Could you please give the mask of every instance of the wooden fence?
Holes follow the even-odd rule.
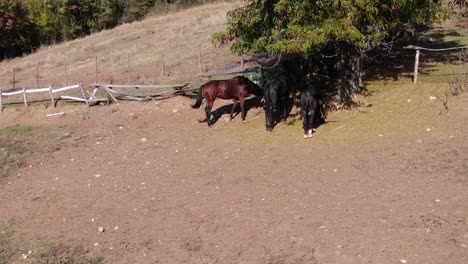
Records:
[[[36,100],[28,100],[28,94],[39,93],[44,93],[48,94],[53,105],[55,108],[57,100],[67,100],[83,102],[88,106],[96,104],[103,101],[119,103],[119,100],[133,100],[137,101],[158,100],[166,99],[178,95],[185,95],[198,89],[199,88],[188,88],[190,83],[184,83],[186,84],[164,85],[127,85],[105,84],[96,84],[91,87],[91,91],[85,90],[82,84],[78,84],[59,88],[54,88],[50,87],[46,88],[26,89],[27,88],[3,91],[0,90],[0,111],[2,111],[5,105],[4,98],[8,97],[21,96],[25,107],[27,107],[29,103],[38,101]],[[81,97],[66,95],[62,95],[57,98],[53,95],[60,92],[68,91],[70,90],[79,90],[81,94]],[[102,91],[107,98],[98,97],[97,92]],[[142,90],[146,88],[146,92]]]
[[[419,61],[421,50],[429,51],[433,52],[446,51],[453,50],[468,49],[468,46],[457,47],[447,48],[435,49],[431,48],[427,48],[410,45],[411,46],[404,47],[407,49],[413,49],[416,51],[415,55],[415,59],[413,81],[414,84],[417,84],[418,76]]]
[[[3,111],[4,103],[4,98],[9,97],[18,96],[22,96],[22,100],[26,108],[28,106],[28,94],[41,93],[45,93],[49,94],[51,102],[54,107],[56,106],[56,100],[54,94],[61,92],[72,90],[79,90],[82,97],[69,96],[63,95],[58,98],[60,99],[71,100],[85,102],[88,107],[89,103],[84,91],[83,84],[77,84],[75,85],[58,88],[53,88],[49,86],[48,88],[42,88],[28,89],[24,88],[20,89],[8,90],[4,91],[0,90],[0,111]],[[34,102],[34,100],[30,100],[29,102]]]
[[[118,104],[120,102],[117,100],[132,100],[137,101],[160,100],[169,98],[178,95],[183,95],[196,90],[199,88],[188,88],[190,83],[184,83],[186,84],[164,85],[125,85],[103,84],[95,84],[93,87],[92,92],[88,92],[90,99],[95,101],[100,99],[96,98],[97,91],[102,90],[107,95],[109,99]],[[156,92],[152,91],[156,89]]]

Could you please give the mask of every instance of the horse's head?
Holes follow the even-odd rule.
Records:
[[[253,82],[248,79],[247,78],[249,93],[250,93],[254,95],[259,98],[262,98],[263,96],[263,90],[260,86]]]

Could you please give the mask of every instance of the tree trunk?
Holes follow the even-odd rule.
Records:
[[[348,107],[353,104],[353,97],[356,93],[360,92],[359,81],[360,72],[359,61],[361,55],[359,51],[355,46],[345,42],[341,42],[337,44],[338,51],[337,49],[338,56],[336,66],[337,74],[336,78],[337,94],[339,102],[342,106]]]

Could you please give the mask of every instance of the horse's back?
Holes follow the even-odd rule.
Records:
[[[289,96],[289,92],[287,84],[285,79],[281,78],[282,79],[274,79],[268,80],[265,84],[264,89],[264,93],[265,97],[270,97],[281,98]]]
[[[306,108],[315,107],[318,103],[318,92],[316,88],[314,86],[310,85],[306,88],[306,89],[301,92],[301,108]]]
[[[218,97],[224,99],[239,99],[247,96],[248,95],[247,86],[243,81],[242,79],[236,78],[232,78],[234,79],[224,80],[220,80],[218,86],[219,84],[219,92]]]
[[[214,100],[217,97],[224,99],[242,99],[250,94],[249,87],[254,85],[249,79],[243,76],[236,76],[231,79],[221,80],[212,80],[204,84],[204,92],[205,98],[210,98],[210,100]]]

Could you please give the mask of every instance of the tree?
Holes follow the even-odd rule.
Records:
[[[123,15],[124,7],[124,3],[123,5],[122,0],[102,0],[100,9],[101,8],[99,20],[100,26],[105,29],[113,28],[119,24],[120,20]]]
[[[28,10],[23,6],[22,1],[16,0],[4,0],[0,2],[0,60],[6,57],[8,58],[20,55],[24,52],[30,51],[37,47],[39,44],[38,32],[36,27],[30,19],[28,15]]]
[[[441,17],[444,10],[442,0],[319,0],[315,1],[305,0],[249,0],[246,5],[228,13],[228,34],[234,42],[231,47],[233,51],[240,54],[251,52],[255,53],[267,51],[281,53],[319,54],[324,51],[334,51],[337,57],[333,61],[336,81],[335,86],[338,98],[341,103],[348,105],[352,103],[352,95],[359,91],[358,82],[359,70],[359,58],[365,52],[385,44],[394,43],[404,30],[413,29],[422,24],[428,24]]]
[[[154,5],[156,0],[127,0],[129,1],[125,1],[123,22],[128,22],[142,19],[151,9]]]
[[[98,21],[99,12],[100,8],[98,1],[88,0],[58,0],[58,2],[61,2],[61,7],[59,11],[63,18],[63,34],[66,39],[71,38],[71,39],[89,34],[94,31],[98,31],[100,29]]]
[[[53,43],[62,39],[62,28],[63,16],[59,12],[60,7],[58,1],[31,0],[27,0],[25,3],[28,10],[30,19],[38,26],[40,35],[41,42],[44,44],[49,44]]]

